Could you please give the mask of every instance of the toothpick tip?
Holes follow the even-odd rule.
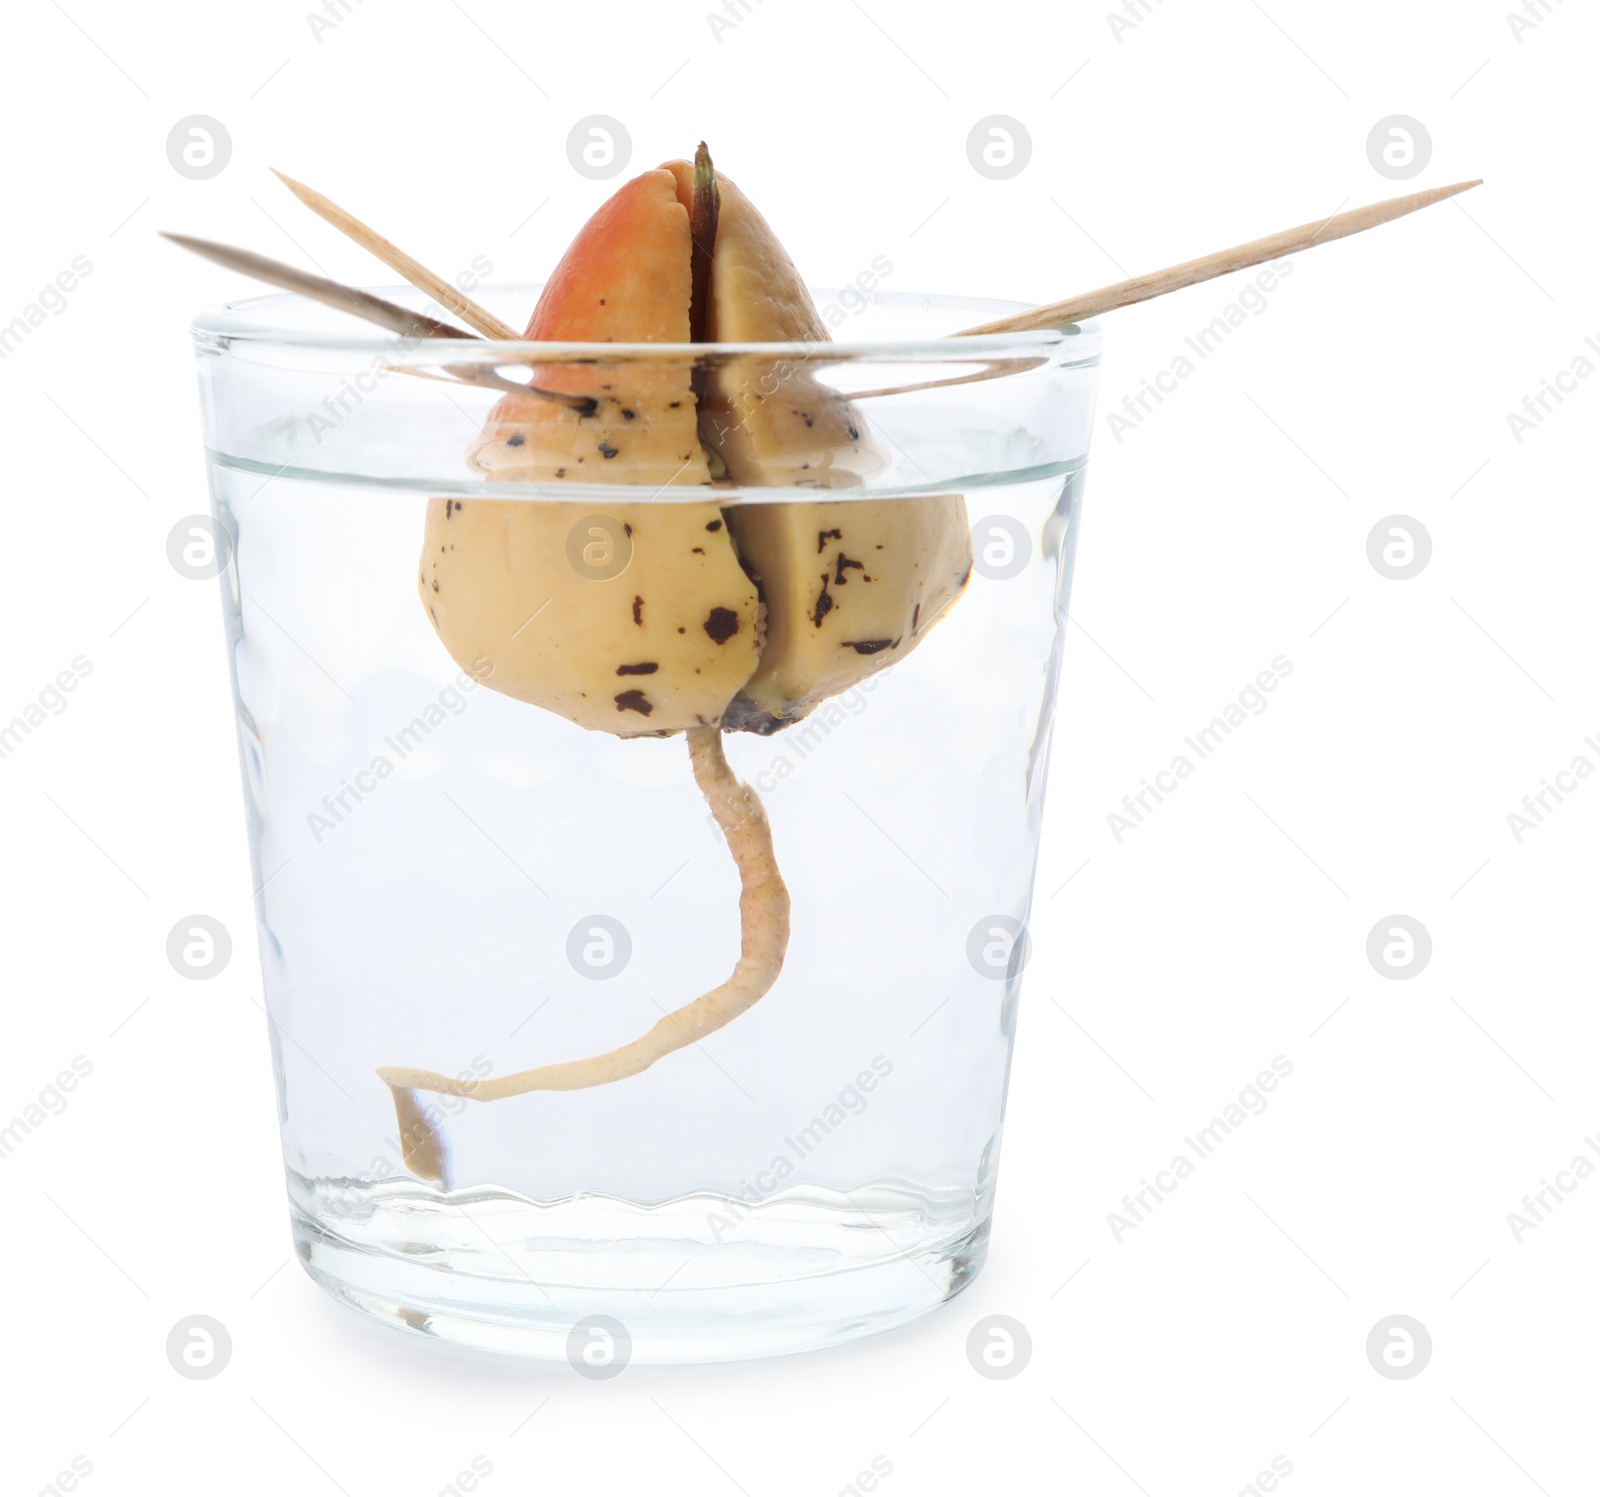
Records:
[[[269,167],[269,171],[299,200],[320,214],[326,201],[317,190],[278,169]]]

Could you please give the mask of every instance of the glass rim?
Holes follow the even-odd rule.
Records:
[[[383,357],[387,363],[433,367],[443,363],[479,365],[577,364],[724,360],[741,357],[812,362],[944,362],[1019,356],[1043,363],[1058,351],[1072,355],[1066,362],[1075,365],[1099,362],[1100,323],[1090,318],[1059,328],[963,336],[939,335],[847,341],[819,340],[705,343],[490,340],[465,332],[460,340],[408,336],[375,328],[359,334],[332,333],[304,325],[277,325],[258,316],[267,306],[287,308],[296,304],[324,315],[338,313],[297,293],[279,291],[217,303],[196,314],[189,327],[197,346],[224,350],[233,343],[330,353],[364,353]],[[994,298],[877,291],[872,296],[908,306],[942,307],[991,320],[1034,309],[1034,304]],[[404,306],[422,294],[409,285],[358,287]],[[476,291],[537,289],[539,283],[490,283]],[[813,287],[814,296],[834,298],[850,288]]]

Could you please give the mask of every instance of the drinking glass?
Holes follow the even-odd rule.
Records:
[[[781,346],[435,343],[376,333],[292,295],[249,298],[203,314],[194,322],[219,573],[233,680],[264,988],[294,1240],[309,1275],[342,1302],[411,1333],[514,1356],[571,1360],[598,1377],[627,1363],[727,1360],[823,1348],[903,1324],[959,1293],[984,1262],[999,1151],[1100,345],[1097,327],[959,338],[941,335],[1018,309],[1008,303],[819,288],[836,342]],[[949,502],[963,506],[974,560],[962,593],[913,650],[779,730],[723,733],[731,767],[763,800],[794,913],[786,962],[772,990],[727,1026],[612,1084],[492,1100],[417,1092],[442,1178],[415,1170],[381,1067],[416,1065],[473,1083],[622,1045],[725,977],[739,953],[739,878],[695,784],[682,736],[626,738],[589,731],[506,693],[446,652],[418,595],[418,559],[430,500],[614,505]],[[846,488],[533,483],[487,477],[466,461],[498,389],[538,368],[596,378],[734,360],[757,387],[801,370],[863,412],[876,467]],[[483,288],[489,307],[520,326],[538,287]],[[377,288],[413,310],[425,300],[406,288]]]

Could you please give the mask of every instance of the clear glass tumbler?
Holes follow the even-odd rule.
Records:
[[[309,1275],[341,1301],[413,1333],[487,1350],[606,1367],[763,1356],[838,1344],[910,1321],[962,1290],[986,1253],[1099,351],[1096,328],[950,339],[945,333],[1017,310],[1003,303],[820,290],[816,302],[843,309],[838,343],[795,346],[444,344],[386,337],[292,296],[255,297],[202,315],[194,324],[279,1110],[295,1241]],[[740,877],[697,789],[684,739],[593,732],[499,688],[492,663],[452,658],[429,616],[424,537],[477,501],[562,507],[588,522],[621,505],[828,505],[818,539],[820,593],[863,585],[874,555],[834,556],[829,535],[890,498],[912,517],[935,505],[970,535],[971,569],[954,600],[909,653],[897,641],[851,641],[846,683],[789,726],[749,711],[720,739],[734,771],[763,801],[793,914],[782,975],[748,1011],[627,1078],[580,1089],[479,1095],[495,1078],[624,1046],[724,979],[740,954]],[[793,472],[786,487],[531,481],[469,459],[505,381],[619,385],[713,361],[781,400],[795,377],[846,396],[863,418],[866,459],[824,491]],[[489,307],[520,326],[538,287],[483,290]],[[386,1086],[394,1066],[443,1073],[456,1092]],[[574,523],[568,553],[576,567],[605,554],[605,534]],[[543,622],[547,647],[579,647]],[[623,731],[651,729],[619,704]],[[415,310],[417,293],[380,289]]]

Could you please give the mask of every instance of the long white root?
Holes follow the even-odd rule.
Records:
[[[488,1102],[539,1090],[575,1090],[602,1085],[639,1074],[661,1058],[716,1031],[750,1008],[772,987],[782,969],[790,932],[790,899],[774,858],[769,822],[758,796],[734,776],[724,754],[720,727],[691,728],[686,735],[696,781],[727,843],[741,877],[741,955],[727,981],[662,1018],[645,1035],[616,1049],[583,1059],[558,1062],[501,1077],[464,1081],[435,1072],[400,1066],[381,1068],[377,1073],[393,1092],[406,1166],[425,1179],[442,1180],[445,1174],[445,1147],[415,1093],[430,1092]]]

